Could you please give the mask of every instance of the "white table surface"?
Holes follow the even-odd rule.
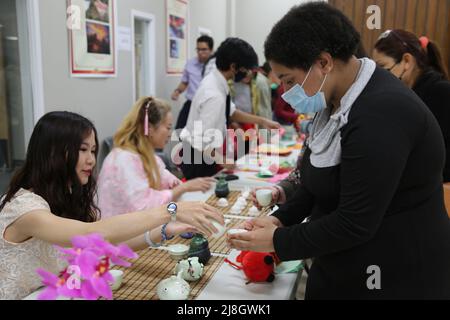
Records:
[[[243,271],[234,269],[227,263],[223,263],[219,270],[217,271],[197,298],[197,300],[285,300],[294,299],[297,287],[298,273],[282,274],[276,274],[274,282],[270,283],[251,283],[246,285],[247,280]],[[236,257],[239,255],[240,251],[232,250],[228,258],[231,262],[236,262]]]

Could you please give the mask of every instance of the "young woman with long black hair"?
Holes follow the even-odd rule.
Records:
[[[42,285],[35,269],[41,268],[57,273],[62,269],[56,250],[53,245],[69,246],[73,236],[97,233],[112,243],[125,243],[135,250],[145,248],[173,235],[173,233],[192,232],[200,232],[209,235],[213,232],[217,231],[208,218],[224,223],[223,218],[215,209],[203,203],[178,203],[176,215],[171,214],[165,205],[148,210],[121,215],[100,221],[100,213],[95,205],[96,183],[93,173],[95,168],[98,146],[96,130],[90,121],[79,115],[67,112],[53,112],[44,116],[37,124],[30,139],[25,164],[13,178],[6,194],[0,202],[0,299],[21,299],[37,289]],[[149,230],[160,227],[159,236],[149,236]],[[175,216],[177,221],[169,223]]]

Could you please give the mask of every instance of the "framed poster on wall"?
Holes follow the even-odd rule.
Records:
[[[188,45],[188,0],[166,0],[166,10],[167,32],[167,42],[166,46],[167,54],[167,74],[177,75],[182,73],[187,61]]]
[[[69,30],[70,70],[72,77],[115,77],[117,70],[115,34],[115,17],[116,13],[115,6],[115,0],[67,0],[67,26]]]

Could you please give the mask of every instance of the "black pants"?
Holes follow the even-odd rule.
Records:
[[[189,180],[202,177],[211,177],[215,175],[220,169],[216,163],[210,164],[205,163],[203,159],[203,153],[193,148],[189,145],[187,143],[183,143],[184,147],[184,151],[190,148],[191,155],[189,160],[187,154],[186,157],[183,154],[183,161],[180,167],[186,179]],[[198,164],[196,164],[195,159],[197,159]]]
[[[179,114],[176,125],[175,129],[182,129],[186,126],[189,114],[192,101],[191,100],[187,100],[184,104]]]

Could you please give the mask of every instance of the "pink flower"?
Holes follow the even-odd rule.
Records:
[[[115,246],[104,240],[98,233],[86,236],[77,236],[72,239],[73,248],[56,247],[63,254],[63,258],[69,263],[69,268],[63,271],[59,277],[44,270],[36,270],[41,277],[43,283],[46,288],[39,296],[38,299],[43,300],[50,300],[55,299],[59,296],[63,296],[73,298],[83,298],[89,300],[95,300],[101,297],[108,299],[112,299],[112,291],[109,284],[113,282],[114,280],[109,271],[111,262],[117,265],[128,267],[131,265],[126,259],[134,259],[138,257],[129,247],[123,244]]]
[[[43,283],[47,288],[38,296],[38,300],[55,300],[59,296],[63,296],[71,298],[81,298],[81,293],[80,289],[77,289],[76,286],[71,283],[71,275],[67,273],[67,269],[62,272],[59,277],[42,269],[38,269],[37,272],[41,277]],[[76,280],[80,279],[73,279]]]

